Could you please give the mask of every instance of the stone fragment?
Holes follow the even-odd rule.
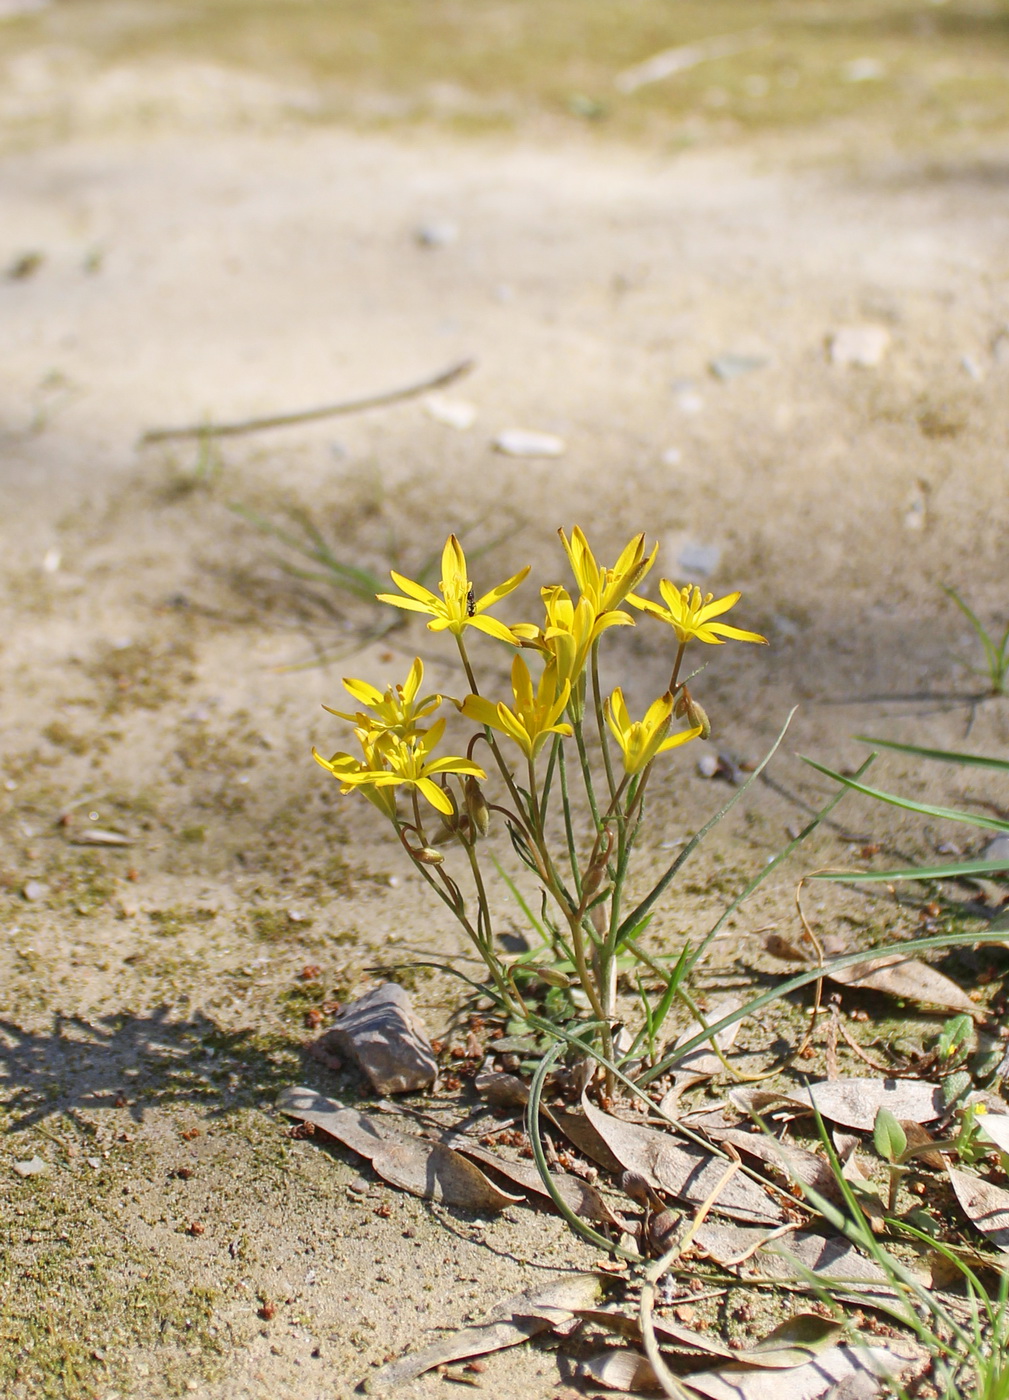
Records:
[[[467,401],[449,398],[439,395],[430,395],[424,401],[424,408],[428,416],[438,422],[463,432],[471,427],[477,418],[477,408]]]
[[[49,886],[42,882],[35,880],[28,880],[24,886],[22,892],[23,896],[28,902],[35,902],[43,899],[49,894]]]
[[[415,239],[420,246],[432,248],[441,248],[450,246],[458,242],[460,231],[458,225],[450,221],[431,221],[420,224],[415,231]]]
[[[405,1093],[429,1087],[437,1077],[437,1064],[425,1028],[413,1009],[410,995],[396,983],[385,983],[345,1007],[330,1030],[315,1043],[324,1053],[353,1059],[379,1094]]]
[[[28,1178],[41,1175],[47,1175],[50,1169],[47,1163],[35,1155],[31,1160],[14,1162],[14,1171],[23,1178]]]
[[[830,337],[830,359],[833,364],[844,367],[876,368],[880,365],[889,347],[891,338],[887,327],[877,324],[866,323],[841,327]]]
[[[561,456],[566,450],[566,443],[562,438],[553,434],[525,429],[516,428],[506,430],[497,435],[493,443],[495,450],[509,456],[528,458],[555,458]]]

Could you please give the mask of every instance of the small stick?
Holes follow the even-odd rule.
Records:
[[[476,365],[475,359],[464,359],[434,377],[407,386],[365,397],[316,408],[223,424],[208,423],[172,428],[157,428],[146,431],[138,441],[141,446],[171,440],[212,438],[241,435],[262,430],[299,424],[333,416],[345,415],[399,402],[429,391],[447,386],[470,372]]]

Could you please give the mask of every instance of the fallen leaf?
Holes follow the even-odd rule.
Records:
[[[618,1119],[597,1109],[583,1092],[582,1105],[586,1118],[624,1168],[639,1173],[653,1189],[661,1189],[692,1205],[705,1202],[724,1174],[726,1162],[690,1141],[677,1141],[672,1133]],[[736,1174],[724,1186],[712,1208],[717,1213],[757,1223],[777,1223],[783,1219],[782,1212],[759,1186],[747,1177]]]
[[[667,1349],[684,1354],[714,1356],[734,1361],[736,1353],[711,1333],[700,1333],[671,1321],[668,1317],[656,1318],[652,1319],[655,1335]],[[642,1340],[639,1318],[636,1311],[632,1314],[625,1311],[618,1305],[603,1305],[596,1308],[579,1311],[580,1319],[611,1331],[626,1339],[640,1344]]]
[[[461,1135],[446,1138],[446,1145],[502,1175],[525,1191],[548,1200],[552,1199],[534,1164],[510,1161],[491,1152]],[[596,1187],[568,1173],[551,1173],[552,1180],[568,1206],[580,1216],[591,1221],[611,1224],[623,1229],[624,1223],[610,1209]]]
[[[311,1123],[370,1161],[375,1172],[391,1184],[418,1196],[470,1210],[500,1212],[523,1198],[504,1192],[490,1181],[473,1163],[443,1144],[400,1132],[355,1110],[347,1108],[307,1088],[288,1088],[278,1097],[278,1108],[288,1116]]]
[[[534,1335],[571,1322],[579,1311],[591,1307],[602,1295],[603,1283],[599,1275],[592,1273],[577,1273],[560,1277],[545,1285],[511,1296],[492,1309],[485,1322],[464,1328],[420,1351],[384,1366],[365,1380],[362,1388],[369,1393],[390,1389],[413,1380],[434,1367],[517,1345]]]
[[[647,1357],[626,1349],[612,1349],[581,1361],[580,1373],[586,1379],[611,1389],[634,1393],[662,1391],[662,1387]]]
[[[736,1265],[753,1255],[755,1251],[779,1235],[781,1227],[777,1230],[739,1226],[706,1220],[694,1236],[694,1244],[714,1262],[726,1267]]]
[[[982,1138],[990,1141],[994,1144],[1003,1152],[1009,1154],[1009,1114],[1001,1113],[986,1113],[978,1115],[975,1119],[976,1126]]]
[[[776,1103],[812,1111],[813,1103],[825,1119],[863,1131],[872,1131],[878,1108],[887,1107],[897,1119],[923,1123],[937,1119],[945,1109],[940,1085],[922,1081],[903,1079],[851,1078],[821,1081],[806,1088],[793,1089],[787,1092],[740,1087],[729,1091],[728,1097],[735,1106],[746,1112],[762,1113]]]
[[[700,1078],[718,1073],[723,1067],[720,1059],[709,1043],[697,1047],[678,1060],[673,1061],[672,1067],[677,1074],[689,1073]],[[714,1003],[705,1015],[706,1024],[710,1026],[737,1010],[744,1003],[737,997],[726,997]],[[739,1031],[742,1020],[738,1020],[714,1036],[715,1043],[723,1053],[732,1048]],[[696,1019],[680,1035],[667,1053],[674,1053],[679,1046],[685,1044],[705,1028]]]
[[[825,1158],[794,1144],[780,1141],[769,1134],[748,1132],[738,1129],[712,1130],[712,1137],[719,1142],[728,1142],[742,1152],[752,1156],[765,1164],[779,1168],[788,1179],[803,1182],[829,1198],[838,1198],[841,1193],[829,1162]]]
[[[1009,1253],[1009,1191],[996,1186],[973,1174],[949,1167],[949,1176],[958,1202],[973,1225],[990,1239],[998,1250]]]
[[[956,983],[926,963],[897,953],[876,958],[831,973],[828,980],[841,985],[879,992],[919,1003],[967,1013],[974,1017],[984,1015],[984,1010],[970,1000]]]
[[[494,1107],[508,1108],[513,1107],[524,1107],[528,1101],[529,1093],[528,1085],[516,1076],[501,1072],[485,1072],[475,1076],[474,1085],[481,1097]]]
[[[761,1249],[757,1267],[766,1275],[777,1278],[806,1281],[808,1273],[815,1274],[819,1280],[842,1286],[845,1294],[866,1294],[892,1297],[894,1291],[884,1270],[842,1238],[828,1237],[808,1230],[795,1232],[780,1239],[769,1240]],[[831,1288],[836,1297],[842,1296],[835,1287]],[[927,1274],[920,1274],[921,1279],[927,1282]]]
[[[619,1173],[622,1169],[622,1164],[610,1149],[601,1135],[583,1113],[579,1113],[553,1108],[549,1116],[580,1152],[610,1173]]]
[[[763,1368],[783,1370],[803,1366],[837,1342],[842,1332],[842,1325],[813,1313],[799,1313],[781,1323],[754,1346],[736,1354],[737,1362]]]
[[[928,1005],[964,1012],[974,1017],[984,1014],[983,1009],[971,1001],[957,984],[928,964],[897,952],[869,959],[851,966],[826,972],[826,979],[838,985],[874,991]],[[784,961],[793,961],[813,965],[815,961],[806,948],[778,935],[771,935],[763,942],[766,951]]]
[[[810,1362],[787,1371],[761,1370],[731,1366],[718,1370],[692,1374],[683,1378],[681,1383],[713,1400],[818,1400],[836,1386],[860,1375],[875,1381],[898,1376],[909,1366],[908,1359],[885,1347],[865,1347],[837,1346],[823,1353]],[[866,1395],[878,1393],[881,1385],[877,1384]]]

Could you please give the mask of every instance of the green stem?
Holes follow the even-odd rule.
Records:
[[[567,766],[562,741],[559,736],[555,741],[555,746],[559,754],[559,768],[563,813],[569,858],[575,890],[580,904],[582,897],[582,882],[577,857],[567,777]]]
[[[599,641],[598,637],[591,647],[591,675],[593,704],[609,792],[612,800],[616,792],[616,788],[603,709],[600,687],[598,661]]]

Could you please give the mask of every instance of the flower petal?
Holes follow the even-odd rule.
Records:
[[[421,777],[413,783],[417,789],[436,810],[447,816],[452,816],[454,811],[453,803],[447,793],[429,778]]]
[[[475,604],[475,610],[478,614],[509,594],[520,585],[528,574],[531,566],[527,565],[517,573],[478,599]]]
[[[768,645],[767,639],[761,635],[721,623],[714,623],[707,629],[714,633],[718,633],[722,637]]]
[[[506,625],[494,617],[486,616],[477,616],[467,619],[469,625],[490,636],[514,646],[519,646],[519,642]],[[437,630],[433,624],[429,624],[430,630]],[[449,625],[445,622],[443,626]]]

